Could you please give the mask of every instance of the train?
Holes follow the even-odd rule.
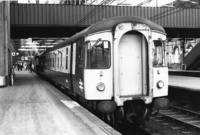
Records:
[[[69,93],[75,97],[83,103],[88,105],[90,109],[96,112],[109,124],[114,127],[116,127],[124,121],[127,121],[128,123],[141,125],[145,123],[145,120],[153,111],[168,108],[170,102],[168,98],[168,68],[165,62],[165,48],[166,32],[161,26],[147,19],[133,16],[119,16],[105,19],[104,19],[92,25],[52,48],[48,49],[43,53],[34,57],[34,71],[48,78],[64,88]]]

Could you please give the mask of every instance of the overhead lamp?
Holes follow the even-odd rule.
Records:
[[[53,45],[49,46],[43,46],[45,45],[41,46],[20,46],[23,48],[48,48],[55,47]]]
[[[45,51],[47,49],[32,49],[24,48],[22,49],[22,48],[17,50],[22,51],[35,51],[36,50]]]
[[[42,45],[44,46],[37,46],[40,47],[45,48],[49,48],[53,47],[53,45],[49,46],[48,45],[46,46]]]
[[[48,48],[55,47],[53,45],[49,46],[47,46]]]
[[[53,41],[55,40],[49,39],[46,41]]]
[[[21,46],[21,47],[25,48],[23,47],[32,48],[36,48],[40,46]]]
[[[48,45],[52,44],[55,45],[59,43],[55,42],[52,43],[49,42],[44,44]]]
[[[39,46],[37,47],[41,47],[44,48],[48,46],[46,46],[42,45],[44,46]]]
[[[26,42],[25,44],[29,45],[40,44],[38,42]]]

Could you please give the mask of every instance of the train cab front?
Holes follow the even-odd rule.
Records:
[[[96,108],[101,112],[111,112],[115,109],[116,105],[112,100],[113,96],[113,72],[111,67],[112,61],[111,63],[112,45],[112,36],[111,32],[103,32],[95,35],[91,35],[87,37],[86,38],[87,41],[85,45],[85,59],[84,80],[84,90],[85,88],[84,94],[84,98],[91,101],[91,100],[96,102],[98,107]]]
[[[170,101],[165,97],[168,96],[168,68],[166,65],[165,61],[164,42],[160,39],[153,41],[153,89],[154,107],[157,109],[166,109],[169,107],[170,103]]]

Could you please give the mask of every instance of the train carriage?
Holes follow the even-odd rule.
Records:
[[[115,17],[103,20],[91,26],[70,38],[59,45],[46,51],[43,55],[44,66],[43,67],[42,74],[48,77],[64,87],[72,94],[79,97],[85,102],[89,103],[91,108],[105,114],[108,121],[113,127],[120,121],[126,119],[133,124],[136,117],[137,121],[143,121],[147,114],[147,112],[152,110],[153,105],[159,109],[163,109],[169,106],[169,100],[163,97],[168,96],[168,69],[164,60],[164,42],[166,39],[166,34],[163,28],[157,24],[146,19],[138,17],[126,16],[121,17]]]

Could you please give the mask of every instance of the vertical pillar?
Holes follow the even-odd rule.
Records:
[[[181,59],[181,69],[183,70],[184,69],[185,71],[186,67],[186,64],[185,66],[184,62],[185,48],[186,38],[183,38],[181,41],[181,52],[182,50]]]
[[[8,76],[8,47],[10,43],[10,12],[10,3],[7,1],[0,1],[0,86],[5,86],[7,82],[6,83],[6,79]]]

